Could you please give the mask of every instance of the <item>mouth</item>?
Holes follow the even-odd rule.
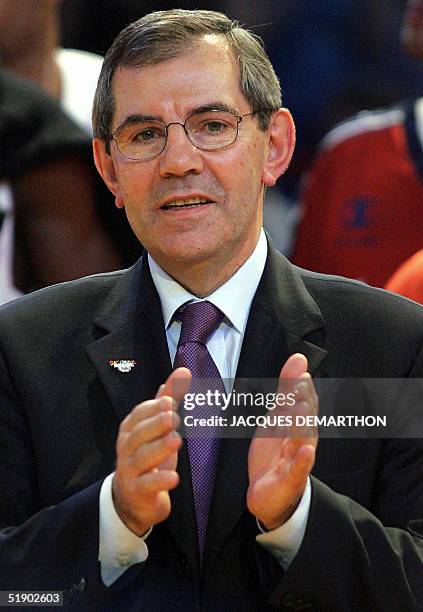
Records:
[[[193,198],[180,199],[176,199],[172,201],[168,202],[160,207],[163,210],[173,210],[187,208],[195,208],[199,207],[213,203],[213,201],[205,198],[199,197],[191,197]]]

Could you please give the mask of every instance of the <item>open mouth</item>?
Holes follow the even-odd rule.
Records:
[[[163,210],[173,210],[183,208],[193,208],[201,206],[212,203],[213,201],[199,198],[190,198],[182,200],[177,200],[168,203],[160,207]]]

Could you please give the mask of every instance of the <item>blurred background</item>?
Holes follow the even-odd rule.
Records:
[[[263,0],[256,2],[245,0],[211,0],[205,1],[173,0],[62,0],[61,15],[62,45],[94,52],[103,55],[119,31],[130,22],[151,11],[173,8],[194,8],[220,10],[245,24],[262,38],[282,84],[285,105],[291,110],[297,127],[298,143],[291,166],[279,187],[290,196],[295,198],[300,178],[309,165],[319,141],[333,125],[360,110],[386,106],[405,98],[412,98],[421,94],[423,87],[423,64],[407,55],[400,44],[400,27],[406,0]]]
[[[263,221],[277,248],[300,265],[318,271],[352,276],[382,287],[400,263],[423,246],[423,225],[419,217],[423,191],[423,0],[205,0],[0,0],[0,304],[39,287],[71,278],[131,265],[143,251],[126,222],[125,214],[114,207],[113,200],[94,170],[91,153],[90,107],[103,57],[119,30],[148,12],[173,8],[218,10],[241,22],[261,37],[282,84],[284,105],[292,112],[297,128],[297,146],[289,170],[267,194]],[[364,135],[322,151],[321,140],[334,126],[366,109],[396,108],[404,102],[410,107],[388,123],[383,116],[380,130],[360,128]],[[408,54],[401,40],[406,5],[409,26]],[[69,144],[78,142],[78,151],[69,151]],[[10,74],[23,81],[9,84]],[[423,301],[423,263],[421,279]]]

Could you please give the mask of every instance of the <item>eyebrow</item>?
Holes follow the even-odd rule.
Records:
[[[193,108],[186,117],[188,117],[201,112],[216,111],[225,111],[230,112],[237,116],[241,114],[239,110],[221,101],[215,101]],[[136,113],[127,116],[119,126],[114,130],[113,134],[123,127],[139,123],[145,121],[157,121],[164,122],[161,116],[149,115],[140,113]]]
[[[221,111],[227,111],[232,113],[236,115],[240,115],[241,114],[239,110],[223,102],[219,101],[216,101],[197,107],[191,111],[190,115],[195,114],[200,112],[204,112],[216,110]]]
[[[132,114],[126,117],[111,134],[115,134],[117,130],[121,129],[121,128],[126,126],[136,124],[145,121],[161,121],[160,117],[150,115],[146,115],[137,113],[138,114]]]

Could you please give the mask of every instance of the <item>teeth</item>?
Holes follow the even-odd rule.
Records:
[[[197,204],[203,203],[207,203],[209,200],[193,197],[195,198],[191,198],[182,200],[176,200],[168,203],[166,206],[183,206]]]

